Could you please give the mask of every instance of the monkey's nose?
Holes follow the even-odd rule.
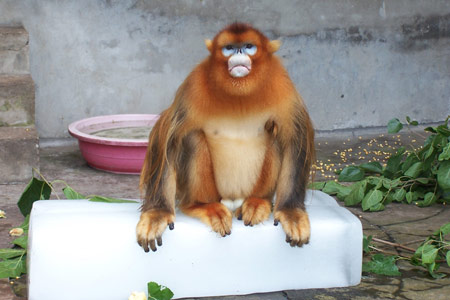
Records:
[[[241,54],[236,54],[231,57],[228,61],[228,69],[232,77],[243,77],[247,76],[250,72],[251,68],[251,60],[248,55],[247,55],[240,53]]]

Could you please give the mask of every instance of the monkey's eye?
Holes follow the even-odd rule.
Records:
[[[235,49],[233,45],[227,45],[222,48],[222,54],[226,57],[227,57],[235,53]]]
[[[251,44],[246,44],[243,48],[242,50],[248,55],[254,55],[257,51],[257,47],[255,45]]]

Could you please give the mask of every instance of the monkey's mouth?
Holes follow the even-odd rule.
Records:
[[[229,72],[232,77],[244,77],[248,75],[250,73],[251,67],[246,65],[240,64],[234,66],[231,68],[229,68]]]

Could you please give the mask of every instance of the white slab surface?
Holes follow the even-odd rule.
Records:
[[[310,218],[312,232],[310,243],[300,248],[292,248],[285,241],[285,235],[281,226],[273,227],[273,218],[262,224],[252,227],[245,227],[242,221],[233,220],[232,235],[223,238],[199,221],[177,212],[174,231],[166,230],[163,236],[163,246],[156,252],[145,253],[135,240],[135,229],[139,216],[139,204],[111,204],[90,202],[86,200],[51,200],[35,202],[31,215],[29,238],[29,300],[126,300],[132,291],[146,291],[147,282],[154,281],[170,288],[175,293],[175,298],[246,294],[294,289],[339,287],[357,285],[361,278],[362,250],[362,227],[358,218],[337,204],[333,198],[319,191],[308,191],[306,205]]]

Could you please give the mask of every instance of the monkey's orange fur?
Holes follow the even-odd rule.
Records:
[[[277,194],[274,206],[275,223],[281,222],[290,244],[300,246],[308,242],[310,233],[309,222],[304,205],[305,191],[314,154],[314,131],[305,106],[279,59],[273,54],[281,44],[277,41],[270,41],[258,31],[248,25],[235,23],[220,31],[213,41],[206,41],[210,55],[193,70],[179,88],[171,106],[164,112],[150,134],[147,155],[141,175],[140,185],[144,193],[141,219],[137,227],[137,240],[145,250],[156,250],[155,239],[160,245],[162,232],[167,225],[173,227],[175,208],[175,199],[179,199],[179,207],[184,213],[198,218],[223,236],[231,233],[232,213],[219,201],[224,200],[245,199],[235,214],[248,225],[255,225],[267,219],[270,215],[273,195]],[[220,51],[225,45],[251,43],[257,47],[257,52],[251,58],[251,71],[247,76],[240,78],[231,77],[228,68],[228,59]]]

